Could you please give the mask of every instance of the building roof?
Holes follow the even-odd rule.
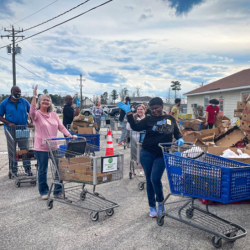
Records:
[[[142,96],[140,97],[130,97],[131,101],[131,103],[134,102],[149,102],[152,98],[153,97],[146,96]]]
[[[205,93],[214,92],[218,92],[234,90],[239,89],[250,88],[250,69],[247,69],[221,79],[189,92],[188,92],[183,95],[195,95]]]

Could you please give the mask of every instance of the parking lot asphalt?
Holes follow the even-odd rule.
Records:
[[[113,139],[115,152],[121,151],[125,155],[124,176],[122,180],[97,186],[97,191],[108,199],[119,204],[119,207],[115,209],[114,215],[110,217],[104,213],[100,213],[98,222],[93,222],[90,218],[90,212],[79,208],[56,202],[55,201],[53,209],[48,210],[46,202],[40,199],[37,186],[23,185],[19,188],[15,187],[14,180],[8,178],[8,159],[6,141],[3,126],[0,129],[0,249],[6,250],[25,249],[66,249],[100,249],[104,250],[113,249],[165,249],[178,250],[187,249],[189,250],[214,249],[211,243],[212,235],[169,218],[165,218],[165,224],[161,227],[157,225],[156,220],[149,217],[149,211],[145,188],[142,192],[138,188],[138,181],[134,178],[129,180],[129,173],[130,151],[117,146],[115,138]],[[227,205],[211,206],[210,210],[217,215],[240,225],[249,231],[250,225],[250,204],[244,205]],[[223,242],[222,249],[250,249],[250,237],[248,236],[238,240],[234,243]],[[169,193],[169,188],[167,174],[164,173],[163,180],[164,194]],[[106,147],[106,141],[105,136],[106,130],[102,128],[101,143],[101,147]],[[48,182],[51,183],[51,175],[49,169],[48,174]],[[197,202],[201,208],[206,208],[198,200]],[[88,190],[92,190],[92,186],[87,185]]]

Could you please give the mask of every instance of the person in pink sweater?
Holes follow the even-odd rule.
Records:
[[[49,155],[48,152],[49,151],[46,144],[45,139],[57,138],[58,130],[62,132],[67,138],[72,136],[69,132],[63,125],[58,116],[53,110],[51,99],[49,95],[41,95],[36,103],[38,84],[33,91],[33,98],[31,103],[30,112],[30,116],[35,126],[34,150],[38,163],[38,187],[41,199],[46,200],[48,199],[49,188],[47,182],[47,175]],[[60,184],[56,184],[54,190],[54,198],[64,198],[64,195],[62,193],[62,187]]]

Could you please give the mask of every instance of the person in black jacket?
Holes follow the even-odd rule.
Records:
[[[78,115],[79,115],[79,107],[76,107],[75,112],[74,109],[72,106],[73,100],[72,96],[68,95],[65,98],[65,103],[63,111],[63,124],[67,129],[67,125],[72,123],[74,117]]]
[[[127,134],[127,131],[126,126],[127,122],[126,113],[121,108],[120,113],[119,120],[121,125],[122,131],[120,138],[118,142],[118,146],[121,146],[124,142],[125,138]],[[129,104],[131,101],[129,97],[128,97],[125,98],[125,103],[131,105]]]
[[[161,214],[161,211],[165,209],[161,206],[164,199],[161,179],[165,169],[165,165],[161,148],[157,145],[160,143],[165,143],[172,142],[173,135],[177,141],[178,145],[183,145],[184,141],[175,120],[172,116],[168,115],[164,115],[163,110],[163,102],[161,98],[155,96],[149,103],[151,111],[151,115],[136,123],[130,110],[130,106],[125,104],[121,102],[117,104],[127,115],[128,122],[130,123],[131,128],[135,131],[139,131],[146,130],[146,134],[142,144],[142,148],[140,154],[140,160],[146,177],[147,185],[147,189],[148,201],[150,209],[150,217],[157,217],[156,200],[158,203],[158,213]]]

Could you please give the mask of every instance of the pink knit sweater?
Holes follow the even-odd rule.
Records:
[[[64,135],[69,136],[70,134],[66,128],[64,127],[57,114],[53,112],[51,112],[47,115],[43,113],[39,110],[36,110],[36,106],[35,105],[31,105],[30,110],[30,115],[32,119],[35,126],[35,127],[34,150],[39,151],[48,151],[47,145],[46,144],[45,139],[53,138],[57,138],[57,136],[58,130],[62,132]]]

